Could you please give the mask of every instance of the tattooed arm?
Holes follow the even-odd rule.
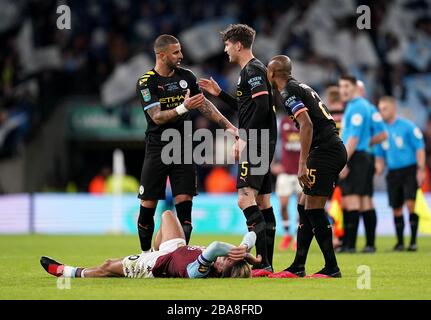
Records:
[[[151,118],[157,125],[161,125],[171,121],[175,119],[180,115],[177,110],[179,107],[173,109],[162,111],[160,104],[157,105],[146,110],[148,114]],[[203,94],[198,94],[190,98],[189,95],[191,91],[188,90],[183,104],[186,112],[193,109],[198,108],[203,104],[205,99]]]
[[[147,110],[148,115],[149,115],[156,125],[161,125],[173,120],[180,116],[179,115],[175,109],[161,111],[161,107],[160,104]]]
[[[216,123],[222,128],[229,131],[231,133],[236,136],[237,136],[237,129],[229,120],[225,118],[215,106],[207,99],[206,98],[204,102],[200,107],[196,108],[208,119],[215,122]]]

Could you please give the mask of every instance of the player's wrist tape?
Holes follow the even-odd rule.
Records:
[[[181,104],[175,108],[176,111],[178,115],[181,115],[187,113],[189,111],[185,106],[183,102],[182,104]]]
[[[254,247],[256,240],[257,237],[255,232],[251,231],[244,235],[243,239],[240,245],[246,245],[248,249],[249,250],[250,250]]]

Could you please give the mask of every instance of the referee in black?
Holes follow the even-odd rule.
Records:
[[[148,71],[137,80],[137,93],[139,97],[148,123],[145,140],[145,153],[138,196],[141,200],[140,211],[138,221],[138,230],[141,248],[144,253],[151,249],[151,242],[154,229],[154,216],[158,200],[165,199],[165,193],[167,178],[169,177],[175,202],[176,212],[185,234],[186,241],[188,244],[192,230],[192,198],[196,195],[197,183],[195,163],[188,164],[184,163],[184,147],[181,153],[181,164],[166,164],[162,158],[162,150],[169,142],[161,140],[162,133],[168,129],[174,129],[180,132],[184,145],[193,138],[185,134],[184,129],[185,122],[190,121],[189,110],[197,109],[207,118],[219,124],[224,129],[237,136],[237,129],[204,97],[197,84],[197,80],[192,71],[180,67],[183,57],[178,39],[171,35],[161,35],[155,40],[154,49],[156,57],[156,63],[154,68]]]

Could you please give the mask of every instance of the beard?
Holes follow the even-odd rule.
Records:
[[[176,70],[178,68],[181,61],[180,60],[175,62],[169,61],[167,62],[167,66],[172,70]]]

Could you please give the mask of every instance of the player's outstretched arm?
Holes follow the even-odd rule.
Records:
[[[196,95],[192,97],[189,97],[190,93],[190,90],[187,90],[187,94],[186,94],[184,102],[180,105],[174,109],[162,111],[160,104],[151,108],[147,110],[147,112],[151,118],[157,125],[161,125],[166,123],[175,119],[179,116],[186,113],[190,110],[195,109],[199,107],[204,103],[205,99],[204,95],[201,93]]]
[[[222,128],[226,130],[231,133],[234,137],[238,136],[238,130],[229,120],[225,118],[215,106],[207,99],[205,99],[203,104],[198,109],[206,118],[216,123]]]
[[[217,82],[211,77],[210,79],[201,78],[198,82],[199,87],[210,94],[219,98],[224,102],[230,107],[236,110],[238,109],[237,100],[229,94],[221,89]]]

